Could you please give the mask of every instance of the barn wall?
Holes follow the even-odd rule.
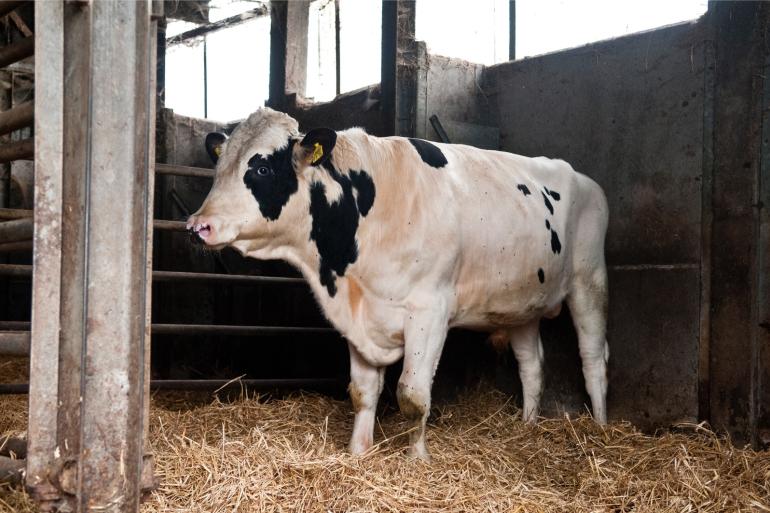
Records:
[[[427,54],[424,43],[419,43],[419,70],[417,76],[416,137],[436,141],[441,141],[430,121],[431,116],[437,116],[451,143],[459,143],[494,149],[498,147],[498,128],[489,125],[489,103],[481,93],[480,82],[484,66],[459,59]]]
[[[609,340],[611,345],[609,417],[625,418],[645,427],[698,418],[701,229],[704,122],[704,70],[707,65],[702,24],[690,23],[625,37],[570,50],[489,67],[484,72],[484,90],[491,105],[492,120],[500,127],[500,149],[530,156],[542,155],[561,158],[598,182],[607,194],[611,215],[606,250],[610,272]],[[582,410],[585,399],[574,333],[564,317],[544,326],[547,378],[544,407],[552,413],[559,410]]]

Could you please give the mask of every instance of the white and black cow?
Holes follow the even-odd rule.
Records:
[[[606,361],[607,276],[603,249],[609,211],[601,187],[565,162],[400,137],[374,137],[357,128],[337,132],[321,127],[301,136],[296,119],[264,107],[239,125],[228,140],[223,134],[208,134],[205,143],[217,166],[212,189],[199,211],[189,218],[188,228],[213,249],[228,246],[257,259],[283,259],[297,267],[308,281],[327,318],[348,339],[351,362],[350,396],[356,412],[350,450],[360,454],[372,446],[376,403],[381,392],[385,366],[405,358],[396,394],[403,414],[417,424],[411,435],[411,454],[426,459],[425,424],[431,402],[431,386],[448,329],[457,326],[486,330],[511,345],[519,362],[525,420],[537,418],[543,380],[539,319],[557,315],[564,300],[568,303],[577,332],[586,386],[597,422],[606,423]]]

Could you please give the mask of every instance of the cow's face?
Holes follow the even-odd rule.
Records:
[[[254,113],[235,130],[230,138],[218,133],[208,134],[205,142],[207,151],[216,164],[216,174],[212,188],[200,209],[189,218],[187,225],[192,234],[210,247],[220,248],[240,240],[252,241],[255,247],[263,245],[297,222],[297,216],[307,212],[307,205],[303,209],[297,197],[300,186],[301,173],[308,165],[317,165],[328,159],[336,139],[336,133],[327,129],[312,130],[303,139],[299,138],[297,122],[287,115],[265,108]]]

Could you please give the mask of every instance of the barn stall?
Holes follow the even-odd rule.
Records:
[[[4,162],[0,230],[0,328],[1,432],[14,437],[0,459],[10,483],[25,477],[26,491],[8,484],[1,489],[0,507],[13,511],[137,511],[164,511],[357,510],[492,511],[762,511],[769,508],[770,350],[768,343],[767,116],[770,91],[766,86],[768,5],[714,2],[700,19],[545,55],[488,65],[433,54],[415,37],[416,3],[390,0],[382,4],[381,82],[319,103],[307,99],[311,2],[271,2],[217,23],[209,21],[207,2],[100,3],[2,2],[6,46],[0,48],[3,79],[0,156]],[[345,342],[327,325],[299,275],[283,263],[246,261],[233,252],[207,253],[190,247],[183,221],[202,201],[211,185],[211,164],[202,145],[206,133],[238,125],[180,115],[165,107],[166,55],[174,47],[235,26],[245,19],[269,19],[269,105],[295,116],[302,128],[362,126],[375,135],[402,135],[565,159],[603,186],[612,210],[606,250],[610,271],[610,426],[601,429],[587,419],[579,356],[568,312],[541,325],[547,357],[543,420],[533,427],[520,422],[517,368],[511,354],[497,354],[479,333],[452,331],[439,367],[429,433],[434,460],[430,465],[404,457],[406,424],[392,401],[397,369],[390,369],[371,455],[358,459],[344,453],[353,415],[345,394],[348,368]],[[196,29],[167,37],[165,24],[174,18],[196,22]]]

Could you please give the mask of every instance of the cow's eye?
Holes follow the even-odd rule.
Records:
[[[270,169],[268,167],[264,166],[260,166],[257,170],[257,174],[260,176],[265,176],[269,174],[270,173]]]

